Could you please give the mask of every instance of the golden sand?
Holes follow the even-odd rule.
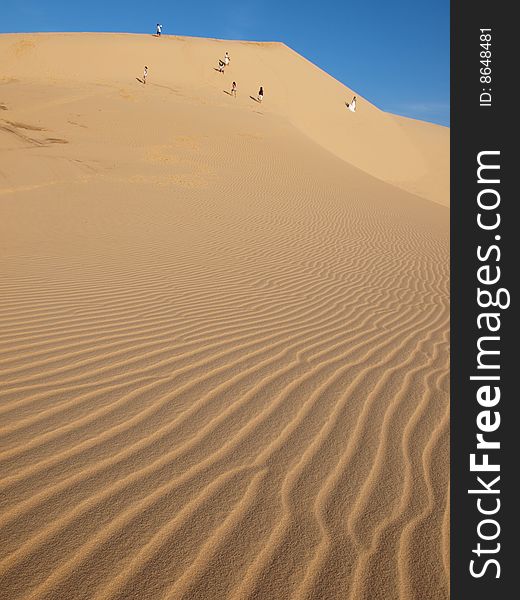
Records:
[[[344,107],[354,93],[282,44],[111,34],[0,35],[0,597],[12,600],[246,600],[439,600],[448,598],[448,346],[449,340],[448,129],[384,113],[359,96],[356,114]],[[214,69],[227,49],[232,61],[223,76]],[[261,84],[266,92],[262,105],[253,100]],[[145,64],[150,69],[146,86],[139,82]],[[228,95],[233,80],[239,85],[237,99]]]

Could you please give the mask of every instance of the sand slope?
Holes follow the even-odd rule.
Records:
[[[160,38],[122,34],[37,34],[33,35],[3,35],[0,44],[0,72],[7,78],[37,78],[44,81],[94,82],[101,84],[126,86],[141,75],[144,64],[150,68],[150,81],[174,94],[192,94],[192,100],[224,103],[226,99],[216,82],[216,62],[228,49],[232,58],[231,67],[221,80],[228,86],[235,77],[239,87],[238,104],[249,104],[249,94],[256,95],[260,85],[264,86],[270,107],[264,110],[284,116],[304,134],[341,158],[375,176],[409,191],[443,204],[448,203],[449,159],[449,132],[447,128],[409,120],[381,111],[357,94],[358,109],[355,115],[347,111],[345,105],[355,93],[281,43],[260,43],[196,39],[167,36]]]
[[[383,113],[363,100],[354,116],[343,105],[353,93],[283,45],[145,36],[97,34],[0,35],[0,522],[0,596],[12,599],[345,599],[444,599],[448,597],[448,285],[447,130]],[[226,48],[233,61],[224,76],[213,69]],[[151,71],[146,87],[136,81],[145,63]],[[267,91],[262,106],[251,99],[261,84]],[[225,93],[234,78],[240,87],[237,100]]]

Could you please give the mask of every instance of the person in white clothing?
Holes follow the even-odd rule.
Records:
[[[347,108],[352,112],[355,112],[356,110],[356,96],[354,96],[353,99],[350,104],[348,103],[346,103]]]
[[[162,25],[158,23],[157,22],[156,29],[156,34],[157,36],[161,36],[162,30]]]
[[[224,58],[219,60],[218,62],[219,66],[218,70],[220,73],[224,73],[225,67],[229,66],[230,60],[228,52],[226,52]]]
[[[148,67],[146,66],[144,67],[143,76],[143,84],[146,84],[146,81],[148,73]]]

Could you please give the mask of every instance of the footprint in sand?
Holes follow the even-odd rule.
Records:
[[[42,127],[37,126],[23,123],[5,120],[3,121],[14,127],[18,129],[21,129],[33,131],[45,131],[46,129]]]
[[[44,128],[39,126],[5,120],[3,120],[4,125],[0,125],[0,130],[10,133],[23,140],[24,141],[37,146],[45,146],[51,144],[67,144],[69,141],[62,138],[49,137],[42,140],[31,137],[22,131],[30,131],[39,132],[48,131]]]

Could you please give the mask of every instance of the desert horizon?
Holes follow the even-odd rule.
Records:
[[[384,112],[281,42],[246,42],[161,34],[59,33],[0,34],[0,540],[0,596],[13,600],[101,599],[266,600],[440,600],[449,598],[449,128]]]

